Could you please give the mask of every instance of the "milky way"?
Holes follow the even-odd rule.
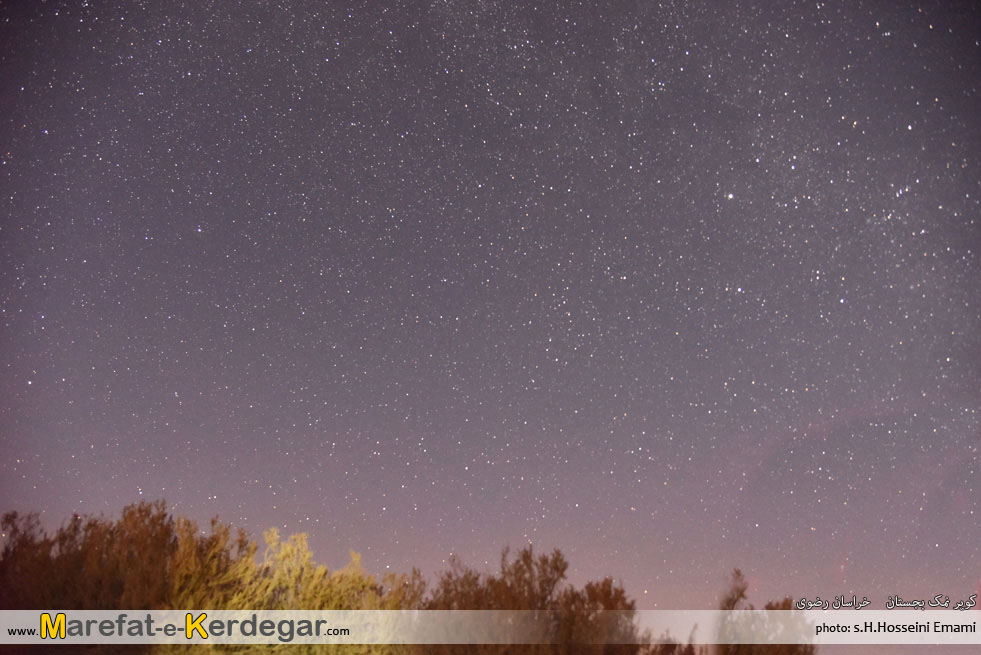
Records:
[[[452,553],[480,568],[492,567],[506,544],[564,550],[575,582],[612,574],[644,608],[712,607],[733,566],[745,570],[754,603],[786,595],[965,596],[979,587],[979,247],[981,52],[974,10],[890,2],[525,3],[451,0],[428,3],[12,2],[0,6],[0,277],[0,487],[4,509],[39,510],[52,527],[74,512],[115,514],[130,501],[165,498],[173,511],[204,521],[213,514],[258,536],[268,526],[309,534],[317,559],[338,567],[354,547],[372,572],[442,569]]]

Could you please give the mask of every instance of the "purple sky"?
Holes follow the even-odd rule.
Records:
[[[733,566],[745,570],[754,603],[788,595],[963,596],[979,590],[979,245],[981,57],[975,10],[892,2],[563,3],[439,0],[431,3],[28,2],[0,4],[0,366],[0,510],[40,510],[52,527],[74,512],[117,514],[126,503],[164,497],[175,512],[204,521],[214,514],[259,536],[265,527],[308,532],[318,560],[339,567],[354,547],[372,572],[441,569],[451,552],[481,568],[494,566],[504,545],[561,548],[570,559],[573,582],[613,574],[645,608],[712,608]]]

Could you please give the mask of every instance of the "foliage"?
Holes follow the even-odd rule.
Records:
[[[568,567],[565,557],[557,549],[549,555],[536,555],[529,545],[512,558],[508,548],[503,551],[498,574],[483,575],[453,559],[449,571],[442,573],[425,606],[430,609],[537,610],[550,619],[544,640],[550,644],[507,647],[506,652],[516,654],[551,653],[569,653],[596,654],[615,653],[632,654],[640,652],[640,640],[632,621],[634,602],[628,599],[623,588],[608,578],[598,582],[590,582],[581,589],[563,585]],[[428,646],[424,651],[435,653],[501,653],[503,647],[490,645],[474,646]],[[622,614],[611,622],[609,616],[599,614],[603,610],[621,610]]]
[[[812,645],[785,644],[775,645],[747,644],[721,644],[716,647],[716,655],[814,655],[816,648]],[[739,568],[733,570],[729,587],[724,595],[720,604],[720,609],[727,610],[754,609],[754,605],[747,603],[747,596],[748,584]],[[790,596],[779,601],[767,603],[763,609],[770,610],[791,610],[794,602]]]
[[[304,533],[283,539],[275,528],[264,533],[264,550],[242,530],[235,530],[215,518],[206,533],[192,521],[169,514],[163,501],[126,506],[118,520],[75,515],[50,536],[42,529],[37,514],[7,513],[1,521],[4,537],[0,566],[0,609],[330,609],[529,610],[540,613],[544,633],[541,645],[392,646],[229,646],[224,652],[247,653],[286,649],[290,655],[305,653],[472,653],[622,655],[707,655],[709,649],[674,643],[651,644],[651,635],[639,634],[634,619],[636,607],[621,584],[609,578],[588,582],[581,589],[565,582],[569,564],[560,550],[538,555],[530,545],[513,554],[505,547],[497,573],[483,574],[454,558],[429,591],[418,569],[407,575],[390,574],[380,581],[363,570],[360,555],[352,550],[348,565],[334,572],[315,562]],[[713,651],[722,655],[814,655],[813,646],[723,645]],[[721,601],[721,609],[753,608],[746,601],[747,583],[737,568]],[[104,647],[85,652],[190,652],[187,646],[158,646],[151,649]],[[791,609],[791,598],[765,605],[767,609]]]
[[[15,512],[7,513],[0,522],[7,537],[0,560],[0,587],[5,590],[0,605],[0,609],[34,609],[56,607],[70,607],[74,609],[128,608],[137,609],[156,609],[167,607],[168,589],[166,576],[176,545],[173,522],[162,501],[127,506],[116,523],[100,518],[74,516],[51,538],[41,530],[37,514],[21,515]]]

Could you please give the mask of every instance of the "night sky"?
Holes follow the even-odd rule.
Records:
[[[451,554],[488,571],[505,545],[564,550],[573,583],[612,574],[644,608],[713,608],[733,566],[745,570],[755,603],[787,595],[865,594],[881,609],[888,594],[965,597],[981,587],[981,315],[979,311],[981,51],[978,15],[969,2],[700,2],[530,3],[495,0],[415,2],[72,2],[0,3],[0,510],[39,510],[50,528],[76,512],[116,516],[127,503],[165,498],[173,511],[203,522],[215,515],[260,537],[265,527],[309,534],[316,559],[336,568],[356,548],[371,572],[443,569]]]

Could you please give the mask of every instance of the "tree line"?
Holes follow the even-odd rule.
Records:
[[[637,605],[621,584],[608,577],[576,587],[566,582],[568,561],[558,549],[549,554],[536,553],[530,545],[514,553],[505,547],[498,571],[484,574],[456,560],[429,586],[418,570],[376,578],[363,569],[360,556],[352,550],[348,565],[333,572],[314,561],[305,533],[283,538],[274,527],[264,533],[264,548],[246,534],[215,518],[206,532],[188,518],[172,516],[163,500],[127,505],[118,519],[75,515],[51,535],[42,528],[37,514],[6,513],[1,520],[4,540],[0,563],[0,609],[149,610],[184,609],[304,609],[309,610],[402,609],[543,610],[556,617],[550,626],[549,645],[412,645],[354,646],[311,645],[198,647],[220,652],[255,653],[281,649],[292,655],[315,653],[379,654],[462,653],[525,655],[550,654],[615,655],[813,655],[813,646],[722,645],[710,648],[659,640],[640,633],[632,618]],[[158,653],[191,651],[195,646],[81,646],[73,653]],[[745,580],[737,569],[722,600],[721,609],[748,609]],[[791,609],[791,598],[767,604],[766,609]],[[66,655],[66,646],[38,646],[38,652],[53,648]],[[589,644],[599,634],[606,636],[608,644]],[[604,610],[621,610],[612,624]]]

